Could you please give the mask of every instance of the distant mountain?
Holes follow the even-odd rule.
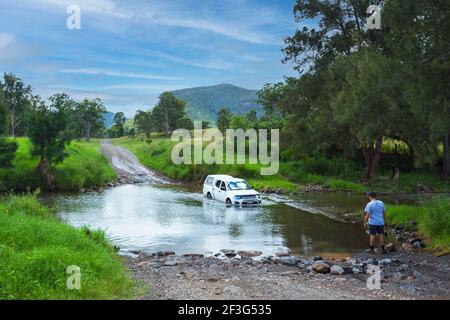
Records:
[[[103,115],[104,126],[107,128],[111,127],[114,123],[114,118],[115,114],[111,112],[105,112]]]
[[[253,109],[257,110],[258,114],[262,114],[262,106],[257,103],[257,90],[250,90],[228,84],[223,84],[215,86],[191,88],[173,91],[173,94],[178,98],[187,102],[187,115],[193,120],[202,120],[209,121],[213,126],[215,124],[218,112],[221,108],[226,107],[233,113],[239,113],[244,114]]]

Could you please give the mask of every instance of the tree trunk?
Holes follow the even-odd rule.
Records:
[[[443,177],[446,178],[450,178],[450,134],[446,134],[443,139],[444,154],[443,173]]]
[[[375,168],[379,165],[381,153],[382,141],[380,138],[375,144],[371,144],[362,148],[362,151],[364,155],[365,161],[365,178],[368,180],[372,179],[375,173]]]
[[[50,173],[48,160],[42,159],[41,160],[37,168],[37,171],[41,178],[43,183],[44,188],[47,190],[53,190],[55,187],[55,182],[54,184],[55,177]]]
[[[14,113],[11,113],[10,121],[11,127],[11,135],[14,139],[16,134],[15,130],[16,124],[15,117]]]

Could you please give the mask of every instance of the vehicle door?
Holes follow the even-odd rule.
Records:
[[[218,200],[225,202],[226,201],[227,193],[227,189],[226,182],[222,181],[220,185],[219,194]]]
[[[212,191],[214,199],[219,200],[221,199],[221,189],[220,189],[222,181],[220,180],[216,180],[212,188],[213,189]]]

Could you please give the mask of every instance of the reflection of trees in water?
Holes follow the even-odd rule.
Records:
[[[347,224],[335,221],[320,215],[308,213],[285,205],[275,206],[270,211],[273,234],[281,235],[284,240],[284,245],[293,251],[303,254],[314,252],[344,252],[350,249],[359,249],[364,248],[367,239],[360,225]]]
[[[236,238],[242,235],[243,235],[243,226],[238,224],[229,224],[228,227],[228,233],[231,237]]]

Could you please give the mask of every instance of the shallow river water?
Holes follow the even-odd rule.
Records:
[[[359,251],[367,246],[367,237],[360,222],[356,223],[344,223],[342,217],[350,212],[353,217],[361,217],[365,198],[357,195],[328,193],[318,194],[305,194],[293,199],[281,197],[264,197],[262,207],[246,208],[228,208],[223,204],[212,200],[208,200],[198,193],[179,188],[165,186],[161,187],[149,185],[125,185],[103,191],[79,194],[56,194],[43,196],[43,201],[55,207],[61,219],[76,227],[87,226],[105,230],[109,238],[125,253],[136,250],[141,250],[149,253],[160,251],[174,251],[178,254],[193,253],[215,253],[223,249],[246,250],[258,250],[267,255],[288,251],[295,254],[304,255],[345,256]]]

